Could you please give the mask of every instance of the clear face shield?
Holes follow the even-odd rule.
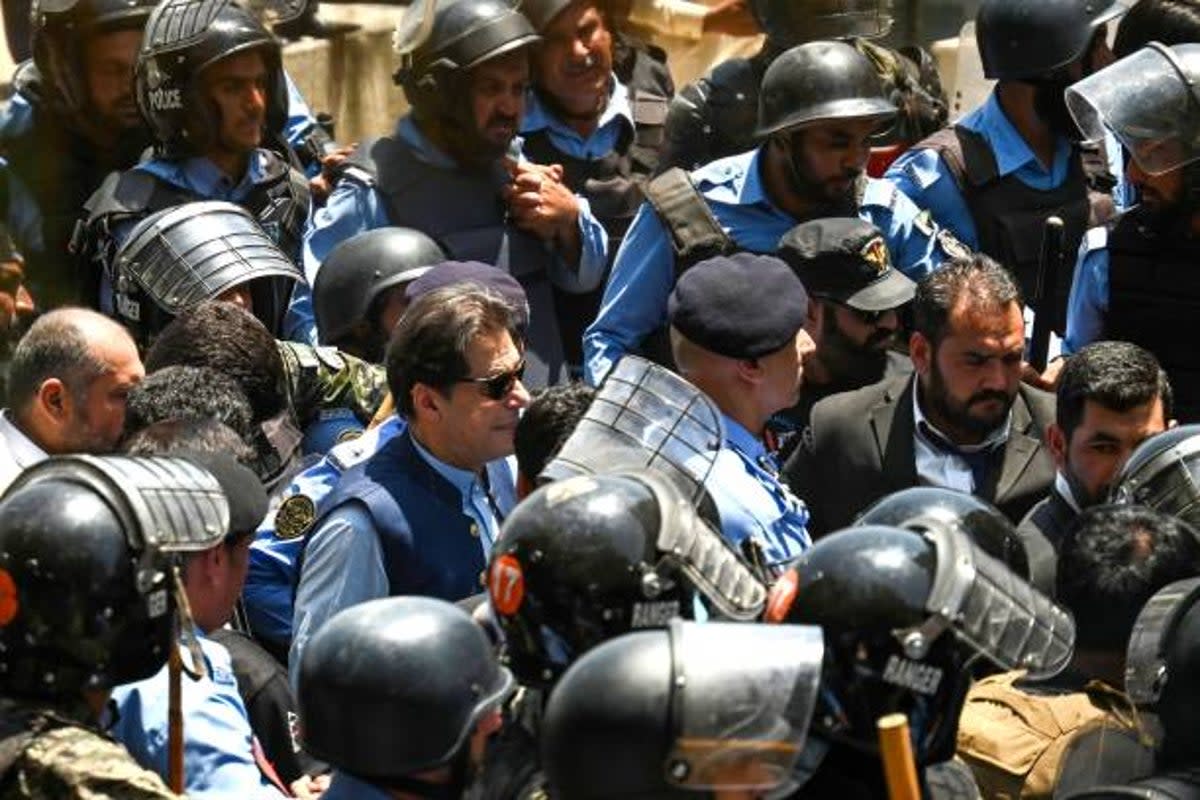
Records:
[[[664,768],[667,783],[688,790],[735,790],[769,792],[788,786],[804,745],[818,695],[824,652],[822,629],[814,626],[768,626],[674,621],[670,627],[672,655],[672,723],[675,736]]]
[[[1127,647],[1125,679],[1126,693],[1135,704],[1141,707],[1152,707],[1158,704],[1170,677],[1167,665],[1167,654],[1173,631],[1185,612],[1200,599],[1200,577],[1174,582],[1158,591],[1144,606],[1137,619]]]
[[[1110,495],[1110,502],[1140,505],[1178,518],[1194,526],[1200,524],[1200,435],[1185,436],[1145,459],[1139,459],[1137,450],[1127,463]],[[1186,433],[1182,428],[1158,436],[1172,436]],[[1187,429],[1195,429],[1199,435],[1200,426],[1183,426]],[[1142,446],[1153,446],[1156,437]]]
[[[1194,76],[1200,75],[1200,43],[1167,47],[1157,42],[1152,44],[1074,84],[1066,90],[1066,104],[1087,141],[1100,141],[1110,129],[1145,173],[1157,175],[1183,167],[1200,158],[1200,90]]]

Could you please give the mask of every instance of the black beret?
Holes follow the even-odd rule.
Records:
[[[429,292],[460,283],[475,283],[499,295],[515,310],[520,327],[524,327],[528,324],[529,308],[526,293],[518,281],[505,271],[492,265],[481,262],[446,261],[435,265],[422,275],[409,283],[404,293],[410,302]]]
[[[775,352],[791,342],[802,327],[807,314],[808,296],[802,283],[790,267],[776,257],[738,253],[701,261],[683,273],[669,297],[668,314],[670,324],[686,339],[713,353],[735,359],[753,359]]]

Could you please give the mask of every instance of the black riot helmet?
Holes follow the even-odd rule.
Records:
[[[750,0],[750,9],[771,46],[777,49],[786,49],[805,42],[855,37],[876,38],[887,35],[893,25],[892,0]]]
[[[1106,23],[1125,12],[1128,4],[1118,0],[983,0],[976,15],[976,37],[985,77],[994,80],[1028,80],[1049,76],[1084,56],[1097,31]]]
[[[48,459],[22,472],[0,501],[0,672],[6,695],[57,700],[76,696],[83,689],[105,689],[151,676],[165,663],[171,641],[175,595],[170,570],[172,554],[208,549],[222,540],[230,524],[230,508],[216,477],[193,462],[177,458],[66,456]]]
[[[386,227],[363,232],[339,243],[326,258],[313,283],[313,307],[321,344],[334,345],[351,337],[360,323],[367,322],[373,334],[386,342],[388,331],[376,331],[372,320],[378,309],[373,307],[377,299],[390,288],[402,286],[424,274],[434,265],[447,260],[447,255],[435,241],[420,231],[399,227]],[[364,356],[375,362],[381,359]]]
[[[303,743],[307,752],[351,774],[400,788],[404,776],[456,763],[469,755],[467,745],[478,723],[512,693],[514,682],[508,671],[498,665],[486,635],[465,611],[439,599],[412,596],[385,598],[356,605],[337,614],[314,635],[304,652],[299,671],[298,700]]]
[[[1196,527],[1200,527],[1200,431],[1200,425],[1192,424],[1177,427],[1155,435],[1141,443],[1132,453],[1115,480],[1109,498],[1112,502],[1141,505],[1178,518]]]
[[[1069,614],[1051,602],[953,526],[929,522],[926,532],[872,525],[850,528],[828,535],[809,548],[773,588],[766,615],[767,621],[821,626],[825,633],[826,655],[823,688],[829,693],[824,708],[817,713],[814,732],[831,742],[874,755],[877,751],[876,719],[887,713],[906,712],[912,720],[917,761],[924,765],[948,759],[954,752],[958,717],[970,682],[969,666],[981,657],[1004,669],[1025,669],[1033,679],[1053,676],[1067,666],[1074,648],[1074,624]]]
[[[792,767],[800,756],[819,689],[823,649],[821,632],[817,628],[683,622],[676,619],[666,630],[642,631],[621,636],[590,651],[567,671],[549,698],[541,729],[542,760],[552,796],[581,800],[622,797],[677,799],[704,797],[696,791],[730,789],[760,792],[788,788]]]
[[[147,23],[136,69],[136,94],[139,107],[161,148],[168,154],[190,154],[205,149],[217,134],[219,124],[215,109],[198,94],[203,71],[221,60],[250,51],[261,52],[268,72],[266,127],[270,130],[282,130],[287,120],[287,91],[282,68],[279,42],[251,12],[234,0],[164,0],[156,6]]]
[[[398,23],[395,40],[402,63],[393,78],[402,87],[419,121],[463,132],[474,131],[477,127],[470,104],[467,74],[473,67],[535,43],[540,39],[526,16],[520,13],[509,0],[415,0]]]
[[[1044,565],[1035,576],[1030,565],[1043,554],[1040,548],[1023,541],[1010,520],[994,507],[973,495],[938,487],[914,487],[885,496],[861,514],[855,524],[901,527],[923,533],[933,524],[950,526],[961,531],[986,553],[999,560],[1020,577],[1030,582],[1043,593],[1053,596],[1054,591],[1053,563],[1047,575]],[[1047,544],[1052,562],[1054,554],[1053,548]]]
[[[507,517],[492,551],[487,584],[493,610],[505,634],[508,664],[522,685],[551,685],[574,659],[601,642],[631,630],[665,626],[673,617],[693,618],[696,600],[704,602],[713,616],[742,621],[757,618],[767,591],[712,527],[699,517],[690,501],[664,476],[648,471],[575,477],[549,484],[530,495]]]
[[[113,260],[113,308],[143,347],[151,344],[155,336],[179,313],[238,287],[248,287],[255,317],[278,336],[292,289],[301,278],[300,270],[288,259],[245,208],[219,200],[185,203],[150,215],[137,224],[122,243]]]
[[[845,42],[818,41],[797,46],[779,55],[768,68],[764,76],[760,93],[757,136],[765,137],[827,120],[859,118],[873,120],[881,126],[896,116],[898,109],[885,98],[878,72],[867,57]]]
[[[31,7],[33,60],[43,79],[43,85],[49,92],[47,99],[60,107],[63,112],[78,122],[86,122],[91,105],[84,67],[84,50],[91,37],[123,30],[141,30],[155,5],[154,0],[35,0]]]

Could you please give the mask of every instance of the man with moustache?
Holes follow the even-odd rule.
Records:
[[[900,328],[899,310],[914,298],[915,283],[894,268],[883,235],[869,223],[856,218],[829,218],[804,223],[790,230],[781,240],[778,255],[793,268],[810,296],[805,328],[817,348],[805,366],[805,382],[798,404],[777,416],[772,425],[792,435],[807,436],[812,406],[824,397],[876,383],[882,378],[911,373],[912,365],[908,358],[890,349]],[[782,448],[788,452],[799,440],[794,438]]]
[[[530,73],[529,48],[540,39],[528,20],[506,0],[431,0],[410,6],[414,28],[429,5],[434,5],[428,36],[419,42],[398,36],[402,62],[396,77],[412,107],[389,135],[365,142],[354,153],[325,207],[317,211],[305,241],[304,264],[310,284],[335,244],[367,229],[395,225],[417,229],[437,241],[454,260],[490,263],[508,272],[521,283],[530,301],[529,360],[531,386],[540,386],[567,380],[568,372],[556,311],[554,288],[574,294],[593,290],[602,279],[606,255],[606,233],[584,202],[563,183],[561,167],[538,166],[523,160],[517,135],[524,113]]]
[[[1099,138],[1111,130],[1130,155],[1126,175],[1141,201],[1108,227],[1089,230],[1081,248],[1070,295],[1064,351],[1070,358],[1086,344],[1101,339],[1132,341],[1152,353],[1171,377],[1175,392],[1175,411],[1180,422],[1200,422],[1200,352],[1188,343],[1194,339],[1195,321],[1200,310],[1200,285],[1195,267],[1200,255],[1200,153],[1194,130],[1200,118],[1200,96],[1195,83],[1200,77],[1200,44],[1163,45],[1151,44],[1068,89],[1066,101],[1088,136]]]
[[[1038,266],[1044,220],[1054,214],[1065,221],[1064,252],[1073,256],[1088,226],[1102,223],[1113,209],[1108,195],[1098,196],[1095,212],[1090,204],[1088,181],[1078,143],[1084,139],[1066,108],[1062,95],[1067,86],[1113,61],[1106,39],[1107,23],[1123,13],[1127,4],[1112,0],[983,0],[976,15],[976,34],[985,76],[998,82],[984,105],[910,149],[893,163],[884,176],[967,246],[986,253],[1014,272],[1024,295],[1033,299],[1038,282]],[[1062,269],[1056,288],[1057,315],[1055,329],[1061,331],[1071,275]]]
[[[785,477],[794,491],[808,502],[812,515],[811,530],[819,536],[849,525],[860,511],[890,492],[925,484],[967,492],[989,501],[1016,523],[1048,493],[1054,477],[1054,464],[1042,439],[1054,413],[1054,397],[1020,382],[1025,333],[1020,290],[1010,274],[990,258],[981,254],[951,261],[918,284],[913,303],[913,330],[909,344],[915,375],[885,380],[852,392],[831,396],[816,404],[811,415],[812,437],[798,448],[785,466]]]
[[[585,369],[588,380],[597,384],[623,355],[636,349],[652,350],[661,344],[667,297],[680,273],[704,257],[739,250],[773,254],[781,237],[801,221],[832,216],[859,216],[880,228],[896,266],[909,277],[920,277],[935,269],[949,252],[966,253],[954,239],[941,231],[890,183],[863,177],[873,133],[895,117],[897,108],[884,98],[878,75],[868,59],[845,42],[813,42],[788,50],[774,61],[763,80],[757,132],[765,141],[757,149],[711,163],[689,175],[678,169],[665,172],[645,187],[649,201],[640,208],[617,256],[597,319],[584,335]]]

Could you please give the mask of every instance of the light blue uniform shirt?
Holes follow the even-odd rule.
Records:
[[[184,725],[184,763],[187,797],[203,800],[282,798],[282,794],[264,778],[253,756],[253,735],[247,713],[239,692],[228,650],[199,634],[199,641],[208,667],[208,677],[196,682],[186,675],[182,679],[182,698]],[[155,771],[166,781],[168,773],[168,669],[165,665],[154,676],[136,683],[115,687],[111,696],[119,714],[110,732],[144,768]],[[190,653],[186,648],[182,650],[185,663]]]
[[[921,208],[929,211],[938,225],[951,231],[960,242],[973,249],[980,248],[976,227],[965,200],[945,162],[934,149],[911,149],[899,156],[887,170],[885,177]],[[1058,137],[1052,166],[1048,169],[1043,166],[1020,134],[1008,119],[994,91],[984,104],[962,118],[958,125],[981,136],[991,148],[995,158],[997,172],[1000,177],[1011,175],[1034,190],[1048,191],[1059,187],[1067,179],[1073,151],[1070,142],[1064,137]]]
[[[595,386],[622,357],[637,347],[645,337],[666,323],[667,300],[675,280],[674,256],[671,241],[663,222],[647,202],[640,208],[618,252],[597,318],[584,334],[585,378]],[[761,148],[710,163],[690,174],[694,183],[707,202],[719,224],[741,249],[763,253],[775,253],[780,239],[798,222],[770,201],[762,181],[759,169]],[[886,239],[894,265],[911,278],[918,281],[946,260],[937,229],[912,202],[886,181],[868,179],[858,216],[878,227]]]
[[[1084,346],[1103,337],[1104,324],[1109,308],[1109,254],[1107,250],[1108,230],[1102,226],[1088,230],[1081,244],[1068,302],[1067,319],[1063,352],[1070,355]]]
[[[521,127],[522,136],[545,130],[554,146],[564,154],[584,160],[596,160],[606,157],[615,150],[624,130],[634,130],[634,121],[627,87],[613,75],[611,79],[612,86],[607,106],[601,114],[595,129],[585,137],[546,108],[539,99],[537,93],[531,90],[527,96],[526,111]]]
[[[742,542],[749,537],[760,546],[767,568],[778,568],[802,554],[812,543],[806,528],[809,518],[807,507],[778,479],[778,465],[762,440],[727,415],[723,415],[726,432],[725,446],[718,452],[713,469],[704,485],[713,499],[720,516],[722,535],[739,553],[745,555]]]
[[[382,548],[373,518],[360,503],[347,503],[331,511],[308,541],[295,601],[292,630],[294,634],[289,655],[289,670],[293,688],[297,687],[299,666],[304,646],[325,621],[344,608],[389,595],[390,587],[384,564]],[[463,511],[478,525],[485,563],[500,525],[476,476],[439,461],[414,440],[415,449],[433,468],[460,491]],[[486,467],[491,492],[501,516],[507,516],[516,505],[515,466],[511,457],[490,462]]]

